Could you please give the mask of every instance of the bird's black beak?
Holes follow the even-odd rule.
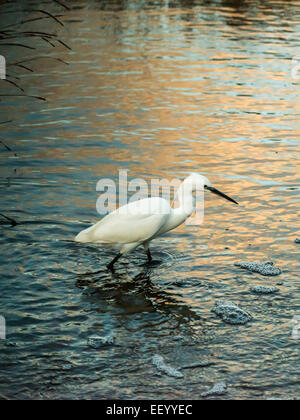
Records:
[[[205,190],[206,189],[217,195],[222,197],[233,203],[237,204],[237,205],[240,203],[236,202],[236,201],[225,194],[213,187],[205,186]]]

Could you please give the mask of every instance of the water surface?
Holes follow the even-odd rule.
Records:
[[[72,1],[71,10],[63,12],[64,29],[51,20],[27,24],[30,29],[58,32],[60,37],[72,50],[36,40],[35,51],[4,47],[2,53],[10,62],[39,55],[45,58],[31,62],[32,72],[15,69],[27,94],[45,97],[46,102],[20,97],[0,98],[0,121],[14,120],[1,126],[1,136],[14,152],[1,148],[0,165],[1,212],[15,218],[20,224],[14,227],[1,224],[1,252],[0,261],[1,313],[7,320],[7,341],[0,341],[0,396],[11,398],[186,398],[197,399],[215,383],[223,381],[228,384],[227,398],[299,398],[299,340],[292,340],[292,318],[300,314],[299,283],[299,246],[293,242],[299,235],[299,185],[300,181],[299,146],[299,79],[293,68],[293,57],[300,56],[300,1]],[[129,180],[139,176],[145,179],[183,177],[190,172],[204,173],[218,188],[240,201],[239,207],[207,194],[205,222],[202,226],[183,226],[152,243],[153,256],[160,264],[148,268],[142,249],[121,260],[114,274],[106,271],[105,266],[114,255],[91,245],[80,246],[66,241],[98,219],[95,207],[97,180],[108,177],[117,180],[119,169],[128,169]],[[252,314],[254,320],[245,326],[227,326],[211,310],[218,299],[229,299]],[[215,363],[207,368],[183,369],[184,379],[160,376],[151,361],[153,354],[160,354],[174,367],[207,360]],[[283,270],[280,277],[266,278],[239,269],[233,263],[243,261],[272,261]],[[28,7],[8,2],[0,5],[1,25],[16,21]],[[116,334],[116,344],[102,349],[91,349],[86,342],[90,336],[111,334]],[[257,296],[250,293],[250,285],[275,285],[279,282],[280,291],[277,295]],[[60,13],[60,8],[46,2],[39,6]],[[16,94],[16,87],[5,86],[5,93]],[[66,61],[69,65],[50,59],[58,57]]]

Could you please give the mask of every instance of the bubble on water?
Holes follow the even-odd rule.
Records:
[[[271,294],[279,292],[279,289],[273,286],[255,285],[257,286],[252,286],[250,289],[251,292],[258,294]]]
[[[246,269],[252,272],[258,273],[264,276],[276,276],[281,274],[281,270],[278,268],[274,266],[273,262],[257,263],[259,262],[239,262],[234,265],[243,269]]]
[[[227,389],[227,387],[226,383],[222,382],[215,384],[210,390],[201,394],[202,397],[213,396],[213,395],[220,396],[225,394]]]
[[[152,359],[152,363],[156,366],[158,370],[166,374],[166,375],[178,378],[183,378],[183,374],[176,369],[166,364],[165,363],[163,357],[157,354],[155,354]]]
[[[218,301],[220,302],[216,302],[214,307],[212,311],[222,318],[223,321],[229,324],[245,324],[250,321],[252,320],[252,316],[244,310],[240,309],[237,305],[230,301]]]
[[[110,334],[106,336],[92,336],[88,338],[88,343],[89,347],[96,349],[106,346],[112,345],[116,342],[115,341],[116,338],[114,334]]]

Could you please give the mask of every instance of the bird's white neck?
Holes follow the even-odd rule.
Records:
[[[179,211],[184,214],[188,217],[194,212],[195,208],[195,200],[193,196],[193,188],[191,183],[189,182],[185,182],[188,180],[185,180],[180,186],[177,191],[176,195],[179,202],[179,207],[175,210]]]

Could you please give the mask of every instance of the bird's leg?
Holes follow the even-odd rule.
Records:
[[[149,242],[145,242],[143,245],[148,258],[148,262],[151,262],[152,261],[152,257],[149,247]]]
[[[107,266],[107,267],[109,270],[113,270],[113,267],[114,265],[122,255],[120,252]]]

